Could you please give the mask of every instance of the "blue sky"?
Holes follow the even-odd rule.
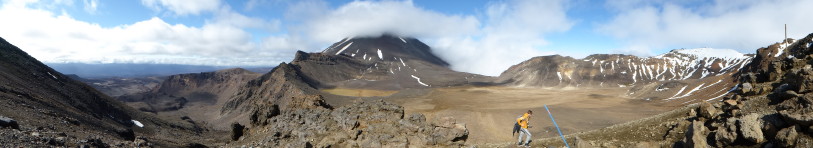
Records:
[[[582,0],[502,0],[498,1],[470,0],[359,1],[343,0],[330,1],[314,0],[122,0],[110,1],[90,0],[4,0],[0,6],[0,18],[13,21],[0,23],[0,36],[21,48],[39,60],[49,63],[79,62],[84,63],[147,63],[234,66],[271,66],[291,60],[295,51],[319,52],[332,43],[349,36],[374,36],[389,32],[415,37],[427,43],[442,58],[450,62],[455,70],[491,75],[495,75],[512,65],[535,56],[557,54],[581,58],[590,54],[613,53],[653,56],[678,48],[695,48],[704,47],[733,49],[745,53],[752,53],[758,48],[780,41],[782,37],[783,24],[789,24],[791,38],[801,38],[813,31],[813,20],[809,18],[813,10],[803,7],[813,5],[812,0],[765,0],[757,1],[721,0],[712,1],[702,0],[620,0],[604,1]]]

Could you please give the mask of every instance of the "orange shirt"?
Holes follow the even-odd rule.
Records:
[[[517,118],[517,122],[521,127],[526,129],[528,128],[528,124],[530,117],[531,116],[527,113],[523,114],[520,118]]]

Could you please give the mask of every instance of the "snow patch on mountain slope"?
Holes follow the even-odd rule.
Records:
[[[426,84],[421,81],[419,77],[412,75],[410,76],[415,79],[416,79],[418,83],[424,86],[430,86]]]
[[[379,58],[382,60],[384,59],[383,56],[383,54],[381,50],[379,49],[377,49],[377,53]]]
[[[690,96],[696,91],[700,90],[705,84],[706,83],[703,83],[699,85],[693,89],[689,91],[683,95],[682,96],[669,98],[669,100],[675,99],[682,98]]]
[[[49,75],[55,79],[59,79],[58,78],[49,72],[47,72]]]
[[[665,100],[672,100],[670,99],[674,98],[685,90],[688,86],[685,86],[683,87],[676,93],[671,97],[670,97]]]
[[[144,125],[142,123],[136,120],[131,120],[133,124],[139,127],[142,127],[143,129]]]
[[[341,53],[351,45],[354,43],[352,42],[350,42],[350,43],[346,45],[338,51],[335,55],[339,55]]]
[[[782,55],[785,49],[786,48],[790,45],[788,44],[784,43],[782,44],[779,45],[781,46],[777,49],[777,53],[773,56],[776,57],[777,57],[781,55],[781,53]]]
[[[708,58],[723,58],[736,59],[748,57],[744,54],[740,53],[735,50],[731,49],[725,49],[705,48],[696,48],[692,49],[676,49],[672,51],[675,52],[683,54],[693,55],[695,56],[699,59]],[[655,56],[655,58],[662,58],[667,54],[663,54],[661,55]]]

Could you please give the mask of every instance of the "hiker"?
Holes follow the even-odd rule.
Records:
[[[515,129],[514,130],[519,132],[518,140],[518,144],[516,145],[522,145],[529,146],[529,142],[531,139],[531,133],[526,129],[530,127],[529,122],[530,117],[532,117],[533,111],[529,110],[520,117],[516,119],[518,121],[515,125]],[[523,143],[522,139],[523,135],[527,135],[527,137]]]

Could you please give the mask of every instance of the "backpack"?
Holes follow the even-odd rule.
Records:
[[[516,135],[515,134],[515,133],[519,133],[521,128],[521,127],[518,122],[513,122],[515,123],[512,131],[512,136]],[[516,118],[520,118],[523,116],[521,115]]]

